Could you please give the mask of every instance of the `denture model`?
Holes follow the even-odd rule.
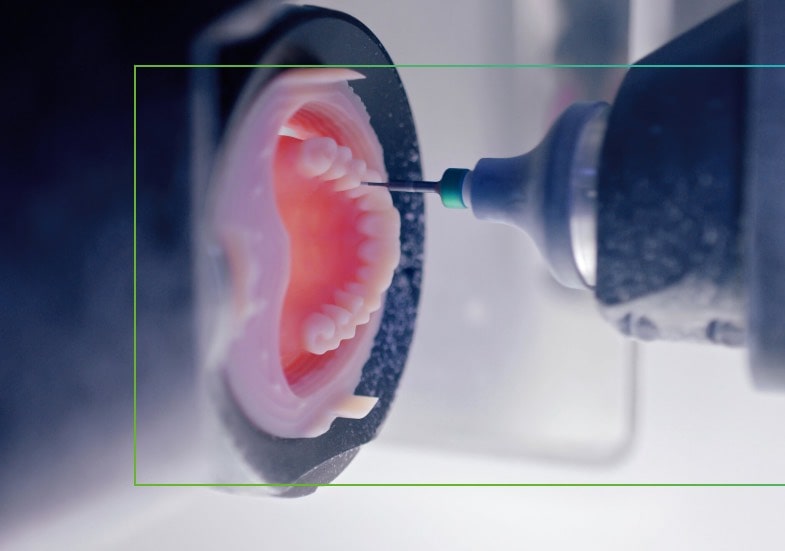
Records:
[[[212,226],[216,239],[225,252],[230,291],[220,314],[220,328],[209,347],[207,366],[223,371],[230,392],[249,421],[270,435],[287,438],[311,438],[326,433],[337,417],[361,419],[375,406],[376,397],[354,395],[380,323],[380,310],[400,257],[400,218],[387,189],[360,185],[360,181],[383,181],[386,177],[382,148],[363,105],[346,82],[363,76],[348,69],[296,69],[279,75],[256,97],[234,129],[219,166],[213,195]]]

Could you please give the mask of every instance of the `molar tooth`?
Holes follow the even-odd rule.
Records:
[[[390,270],[381,269],[377,266],[363,266],[357,270],[356,277],[365,286],[365,299],[367,308],[374,310],[378,309],[381,303],[379,295],[385,291],[391,283],[393,274]]]
[[[358,177],[350,172],[344,176],[336,180],[332,188],[335,192],[344,192],[360,187],[360,181]]]
[[[336,338],[339,341],[353,337],[355,332],[356,325],[353,321],[353,316],[349,311],[336,305],[327,304],[322,306],[321,310],[335,321],[337,327]]]
[[[369,263],[373,263],[379,260],[383,255],[385,251],[385,245],[381,240],[373,239],[369,239],[361,244],[358,249],[358,256],[363,260]]]
[[[375,278],[376,274],[376,270],[370,266],[367,265],[360,268],[356,271],[356,275],[359,281],[367,285],[372,282]]]
[[[322,313],[317,312],[310,315],[305,321],[303,325],[303,337],[305,349],[314,354],[323,354],[328,351],[337,348],[338,344],[335,342],[336,325],[334,320],[330,317]]]
[[[343,176],[346,174],[352,155],[351,149],[344,146],[338,146],[336,156],[331,167],[323,174],[321,175],[321,179],[327,181],[334,180]]]
[[[383,238],[389,235],[393,235],[398,236],[400,231],[400,221],[397,210],[384,210],[382,211],[374,211],[361,217],[358,222],[358,229],[363,233],[371,237],[378,237]]]
[[[357,325],[355,318],[352,318],[351,322],[338,328],[339,332],[339,337],[341,341],[354,338],[356,333]]]
[[[339,306],[331,304],[326,304],[321,307],[322,312],[333,320],[338,327],[346,325],[351,321],[351,313],[347,310]]]
[[[365,310],[367,318],[364,323],[370,319],[370,314],[376,311],[381,307],[382,299],[382,294],[379,292],[374,291],[374,292],[370,294],[365,303]]]
[[[369,190],[368,186],[360,185],[352,189],[345,191],[345,193],[349,198],[354,199],[358,199],[363,197],[368,194]]]
[[[371,188],[365,196],[357,202],[360,209],[368,211],[379,211],[394,208],[393,205],[392,198],[389,192],[383,189],[375,189]]]
[[[400,235],[400,231],[401,225],[400,216],[397,209],[393,209],[386,211],[390,218],[390,230],[386,236],[398,242]]]
[[[366,171],[367,166],[364,160],[360,159],[352,159],[349,164],[349,173],[355,175],[358,179],[362,179]]]
[[[385,274],[384,279],[379,279],[379,287],[378,292],[380,294],[386,291],[390,286],[394,277],[394,269],[385,270],[381,273]]]
[[[358,269],[356,273],[357,278],[365,288],[364,296],[367,303],[375,305],[377,301],[372,301],[370,297],[374,297],[386,291],[391,285],[397,263],[393,264],[396,256],[389,254],[382,246],[376,251],[376,258],[372,260],[369,264]]]
[[[334,296],[337,304],[343,308],[355,315],[362,307],[363,303],[363,297],[359,294],[353,293],[339,289],[335,291]]]
[[[359,326],[369,321],[370,313],[378,310],[381,305],[381,295],[370,286],[363,283],[353,282],[345,285],[347,292],[357,296],[362,297],[362,306],[356,315],[356,321]],[[369,268],[364,273],[368,275],[371,273]],[[364,268],[359,269],[364,271]]]
[[[389,263],[389,268],[393,272],[400,262],[401,255],[397,240],[388,245],[387,254],[387,259]]]
[[[365,286],[359,283],[351,282],[344,285],[347,292],[364,298],[366,293]]]
[[[379,172],[373,169],[367,169],[363,177],[363,181],[369,182],[380,183],[384,181],[384,180]]]
[[[380,305],[375,308],[371,309],[365,308],[357,314],[356,319],[357,326],[363,325],[369,322],[371,313],[377,310],[380,306]]]
[[[323,174],[333,166],[337,156],[339,148],[335,140],[329,137],[313,137],[302,142],[297,166],[300,173],[305,177],[312,178]]]

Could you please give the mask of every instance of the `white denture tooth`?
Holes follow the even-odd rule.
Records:
[[[297,79],[304,83],[325,84],[362,79],[367,78],[362,73],[346,68],[309,68],[305,69],[295,69],[290,72],[293,79]]]
[[[355,337],[358,325],[356,316],[352,323],[344,327],[344,331],[342,339],[351,339]]]
[[[369,263],[373,263],[379,260],[384,256],[385,250],[385,244],[383,241],[375,239],[371,239],[362,243],[358,248],[358,254],[359,258]]]
[[[358,294],[353,293],[339,289],[335,291],[334,296],[337,304],[343,308],[355,315],[363,306],[363,297]]]
[[[360,187],[360,179],[355,175],[350,172],[342,177],[337,179],[333,185],[332,189],[337,192],[346,192]]]
[[[310,315],[303,324],[303,339],[305,349],[311,353],[319,355],[338,347],[335,337],[337,327],[335,321],[330,317],[322,313],[317,312]]]
[[[397,239],[382,239],[379,246],[382,253],[380,257],[379,263],[383,265],[386,269],[393,270],[396,268],[400,261],[401,254]]]
[[[346,175],[339,179],[336,183],[333,189],[336,191],[347,191],[361,187],[360,184],[362,177],[366,170],[366,163],[361,159],[351,159],[348,164]]]
[[[376,276],[377,270],[369,266],[364,266],[356,270],[356,275],[358,279],[361,283],[365,284],[366,288],[369,284],[373,283]]]
[[[347,292],[362,297],[362,306],[356,314],[356,324],[361,325],[368,322],[370,313],[378,309],[381,305],[381,297],[379,293],[374,291],[370,285],[362,283],[353,282],[345,285]],[[371,274],[370,269],[365,274]]]
[[[353,319],[352,322],[338,327],[337,331],[337,338],[341,341],[353,338],[355,334],[356,330],[356,324]]]
[[[355,316],[350,312],[348,310],[335,305],[322,305],[322,312],[334,319],[337,327],[335,337],[339,342],[343,340],[353,338],[356,330],[356,325]]]
[[[373,261],[371,265],[363,267],[357,270],[357,276],[367,288],[366,292],[368,297],[375,297],[387,290],[391,284],[393,279],[395,266],[392,265],[391,258],[387,256],[382,252],[377,260]],[[368,298],[366,302],[375,305],[375,302]]]
[[[400,230],[400,220],[396,210],[372,211],[358,219],[358,228],[362,233],[371,237],[376,237],[383,238],[389,235],[398,235]]]
[[[371,188],[369,191],[358,203],[359,208],[366,211],[380,211],[394,208],[393,205],[392,198],[389,192],[383,189],[375,189]]]
[[[386,276],[378,280],[379,284],[378,291],[380,294],[386,291],[390,286],[394,277],[394,270],[384,270],[383,273]]]
[[[326,304],[321,307],[322,312],[333,320],[338,328],[349,324],[352,318],[352,314],[347,310],[339,306],[330,304]]]
[[[356,320],[357,325],[360,326],[365,324],[369,322],[370,320],[371,313],[378,309],[378,307],[374,309],[364,309],[357,315]]]
[[[394,272],[398,266],[401,258],[400,249],[397,245],[390,248],[388,254],[388,259],[390,270]]]
[[[368,299],[365,304],[368,315],[376,311],[381,307],[382,299],[382,294],[378,292],[374,292]]]
[[[381,296],[377,292],[372,292],[368,286],[361,283],[350,283],[346,285],[347,289],[351,288],[351,292],[362,297],[363,301],[362,308],[355,314],[357,325],[361,325],[368,322],[370,318],[371,312],[378,310],[382,303]]]
[[[391,230],[388,235],[392,237],[393,235],[397,241],[400,236],[401,223],[400,216],[397,210],[393,209],[394,210],[389,211]]]
[[[392,277],[392,273],[388,270],[381,269],[375,266],[365,266],[357,270],[356,275],[365,287],[365,306],[372,311],[378,309],[380,305],[380,300],[379,295],[389,287]]]
[[[363,177],[363,181],[377,183],[382,183],[384,180],[379,172],[373,169],[367,169]]]
[[[358,199],[363,197],[367,195],[370,190],[367,186],[362,185],[358,185],[358,186],[352,189],[345,191],[346,196],[352,199]]]
[[[350,282],[344,286],[347,292],[361,297],[365,300],[366,291],[366,287],[360,283]]]
[[[339,147],[335,141],[329,137],[313,137],[302,142],[298,164],[298,171],[304,176],[308,178],[312,178],[323,174],[332,167],[336,159]]]
[[[378,401],[377,397],[353,395],[346,398],[334,406],[333,411],[336,416],[352,419],[362,419],[371,411]]]
[[[348,169],[348,173],[355,175],[358,179],[362,179],[366,172],[367,165],[363,159],[353,159],[349,162]]]
[[[347,174],[349,163],[352,157],[352,151],[348,147],[342,146],[338,146],[336,156],[331,167],[319,177],[324,181],[334,180]]]

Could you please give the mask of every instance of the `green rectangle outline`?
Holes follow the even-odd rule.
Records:
[[[134,64],[133,69],[133,274],[133,486],[138,487],[320,487],[324,486],[341,487],[785,487],[785,483],[320,483],[141,483],[137,477],[137,69],[150,69],[241,68],[245,69],[264,68],[404,68],[475,69],[499,68],[600,69],[663,68],[693,69],[710,68],[785,68],[785,64],[686,64],[682,65],[610,64],[388,64],[370,65],[360,64],[338,65],[309,65],[211,64]]]

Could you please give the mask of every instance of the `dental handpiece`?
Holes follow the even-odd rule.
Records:
[[[591,289],[602,317],[624,335],[643,340],[689,341],[748,348],[754,382],[760,387],[785,389],[785,280],[781,275],[785,265],[783,169],[785,130],[782,94],[785,72],[755,69],[749,66],[781,60],[782,41],[768,12],[753,3],[739,2],[640,60],[627,71],[611,106],[603,103],[580,103],[570,106],[554,124],[541,144],[529,153],[508,159],[483,158],[470,170],[448,170],[439,182],[390,182],[390,189],[437,192],[446,206],[470,209],[475,218],[505,223],[522,229],[534,240],[556,279],[568,287]],[[781,42],[755,42],[761,36],[776,37]]]
[[[593,289],[596,275],[596,188],[597,167],[609,106],[605,102],[575,103],[555,122],[545,139],[531,152],[513,158],[484,158],[479,160],[473,169],[448,168],[439,181],[411,181],[363,182],[368,185],[385,187],[395,192],[437,193],[445,207],[470,210],[476,218],[510,225],[521,229],[533,239],[547,260],[554,278],[568,288]]]

